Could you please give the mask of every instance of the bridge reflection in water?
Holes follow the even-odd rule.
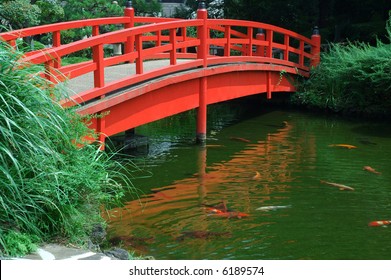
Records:
[[[231,156],[229,160],[218,162],[208,166],[207,161],[207,153],[215,150],[230,148],[221,143],[204,147],[192,147],[198,150],[198,172],[183,179],[177,180],[166,186],[155,188],[149,193],[140,198],[126,203],[125,207],[112,209],[104,213],[104,217],[108,222],[112,236],[123,239],[124,245],[143,254],[153,254],[149,248],[157,248],[153,243],[167,242],[166,246],[183,246],[176,241],[181,238],[185,238],[184,242],[196,243],[201,251],[203,247],[206,252],[210,252],[214,242],[229,241],[233,230],[239,222],[243,224],[243,230],[248,227],[254,227],[254,216],[263,215],[256,211],[257,207],[276,203],[276,196],[281,197],[290,190],[293,179],[291,172],[294,168],[304,158],[310,166],[316,158],[315,137],[311,135],[296,141],[291,141],[293,126],[288,122],[283,123],[273,132],[267,134],[265,140],[257,140],[241,138],[228,138],[227,141],[241,146],[240,151]],[[227,201],[227,206],[235,211],[239,211],[250,215],[239,220],[234,216],[230,218],[215,215],[207,210],[204,205],[218,204],[223,200]],[[206,234],[205,238],[213,240],[197,241],[200,232]],[[134,236],[148,241],[144,244],[136,244]],[[257,227],[267,226],[271,221],[262,221]],[[195,240],[188,236],[193,231],[196,235]],[[209,257],[199,252],[196,258],[200,256]],[[215,240],[212,236],[222,234]],[[285,204],[284,199],[277,199]],[[186,258],[192,258],[190,253]],[[222,252],[216,253],[221,257]]]

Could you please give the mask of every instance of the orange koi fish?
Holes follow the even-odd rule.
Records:
[[[357,146],[346,144],[330,144],[329,147],[340,147],[349,149],[353,149],[357,148]]]
[[[379,175],[381,174],[382,173],[375,170],[375,169],[369,166],[365,166],[364,165],[363,170]]]
[[[232,211],[228,211],[228,212],[217,213],[216,215],[220,217],[232,218],[236,218],[241,219],[241,218],[250,216],[249,214],[241,212]]]
[[[227,208],[226,203],[224,200],[222,202],[215,205],[202,204],[208,212],[215,213],[221,213],[229,211]]]
[[[354,188],[341,184],[329,182],[321,180],[320,181],[321,183],[336,187],[337,187],[341,190],[347,190],[354,191]]]
[[[239,141],[241,142],[250,143],[251,141],[247,139],[239,137],[232,137],[229,139]]]
[[[257,171],[256,171],[254,176],[251,178],[254,180],[259,180],[261,177],[260,173]]]
[[[391,224],[391,221],[387,220],[381,220],[377,221],[373,221],[368,224],[368,226],[375,227],[382,226],[386,226]]]
[[[230,218],[236,218],[234,217],[241,219],[242,217],[246,217],[250,216],[249,214],[235,211],[228,209],[225,201],[222,201],[222,202],[214,206],[210,205],[203,204],[203,205],[209,213],[210,214],[212,214],[216,216]]]

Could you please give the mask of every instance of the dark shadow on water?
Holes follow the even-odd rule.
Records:
[[[387,138],[391,138],[391,127],[389,124],[383,123],[385,124],[368,124],[362,125],[352,128],[352,131],[355,133],[360,134],[364,136],[362,139],[364,141],[368,141],[368,143],[372,143],[373,142],[369,139],[364,137],[376,137]]]

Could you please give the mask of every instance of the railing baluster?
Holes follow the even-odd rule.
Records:
[[[137,34],[135,39],[136,43],[136,50],[138,54],[137,58],[136,59],[136,74],[142,74],[143,72],[143,63],[142,50],[143,46],[142,39],[142,34]]]
[[[253,51],[252,47],[253,43],[253,29],[252,27],[248,27],[248,32],[249,42],[247,54],[249,56],[253,56]]]
[[[92,36],[96,36],[99,35],[99,26],[95,25],[93,26],[92,27]]]
[[[224,56],[228,57],[230,56],[231,46],[231,26],[227,25],[226,27],[225,25],[225,31],[226,47],[224,49]]]
[[[266,57],[272,58],[273,56],[273,51],[272,53],[273,47],[273,31],[268,29],[266,32],[266,37],[268,44],[266,48]]]
[[[157,33],[157,41],[156,45],[159,46],[163,45],[162,44],[162,39],[161,30],[158,30]]]
[[[185,42],[187,39],[186,29],[187,28],[183,27],[179,30],[181,30],[182,38],[182,42]],[[187,53],[187,49],[186,48],[182,48],[181,51],[183,53]]]
[[[170,43],[172,46],[172,50],[170,52],[170,65],[176,65],[176,56],[177,52],[176,47],[176,30],[174,29],[170,29],[169,33],[170,37]]]
[[[265,41],[265,34],[263,30],[264,29],[258,29],[258,33],[256,35],[256,39],[260,41]],[[263,46],[257,46],[256,55],[259,56],[264,57],[265,55],[265,47]]]
[[[53,69],[54,65],[54,60],[51,59],[44,63],[45,70],[45,74],[44,75],[47,80],[52,83],[54,83],[55,80],[54,79]]]
[[[290,39],[289,35],[285,34],[284,37],[284,43],[285,47],[284,51],[284,55],[283,59],[287,61],[289,61],[289,49]]]
[[[299,63],[301,66],[305,66],[304,63],[304,47],[305,45],[303,40],[300,40],[300,50],[299,59]]]
[[[93,56],[93,61],[96,65],[96,70],[94,70],[94,87],[103,87],[105,82],[104,81],[104,62],[103,64],[104,57],[103,44],[98,44],[100,45],[97,45],[92,48]]]
[[[53,47],[59,47],[61,44],[61,35],[60,31],[54,31],[52,35],[53,39]],[[57,57],[59,58],[54,61],[54,68],[58,69],[59,68],[61,67],[61,57]]]

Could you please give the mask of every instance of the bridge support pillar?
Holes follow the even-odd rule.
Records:
[[[197,126],[196,137],[196,141],[198,144],[205,145],[206,141],[207,119],[207,78],[203,76],[200,80],[199,91],[199,105],[197,113]]]
[[[200,80],[199,87],[199,105],[197,115],[197,122],[196,141],[198,144],[205,145],[206,143],[207,116],[207,79],[204,75]],[[203,26],[199,27],[197,31],[197,36],[200,40],[200,44],[197,53],[197,58],[203,60],[203,67],[206,68],[207,66],[208,47],[207,43],[208,37],[208,32],[207,21],[208,13],[206,9],[205,1],[199,1],[199,4],[197,12],[197,18],[203,20],[204,22]]]
[[[97,118],[97,124],[98,140],[101,146],[100,147],[101,150],[104,150],[105,148],[105,144],[106,134],[103,132],[105,128],[105,117],[103,116]]]

